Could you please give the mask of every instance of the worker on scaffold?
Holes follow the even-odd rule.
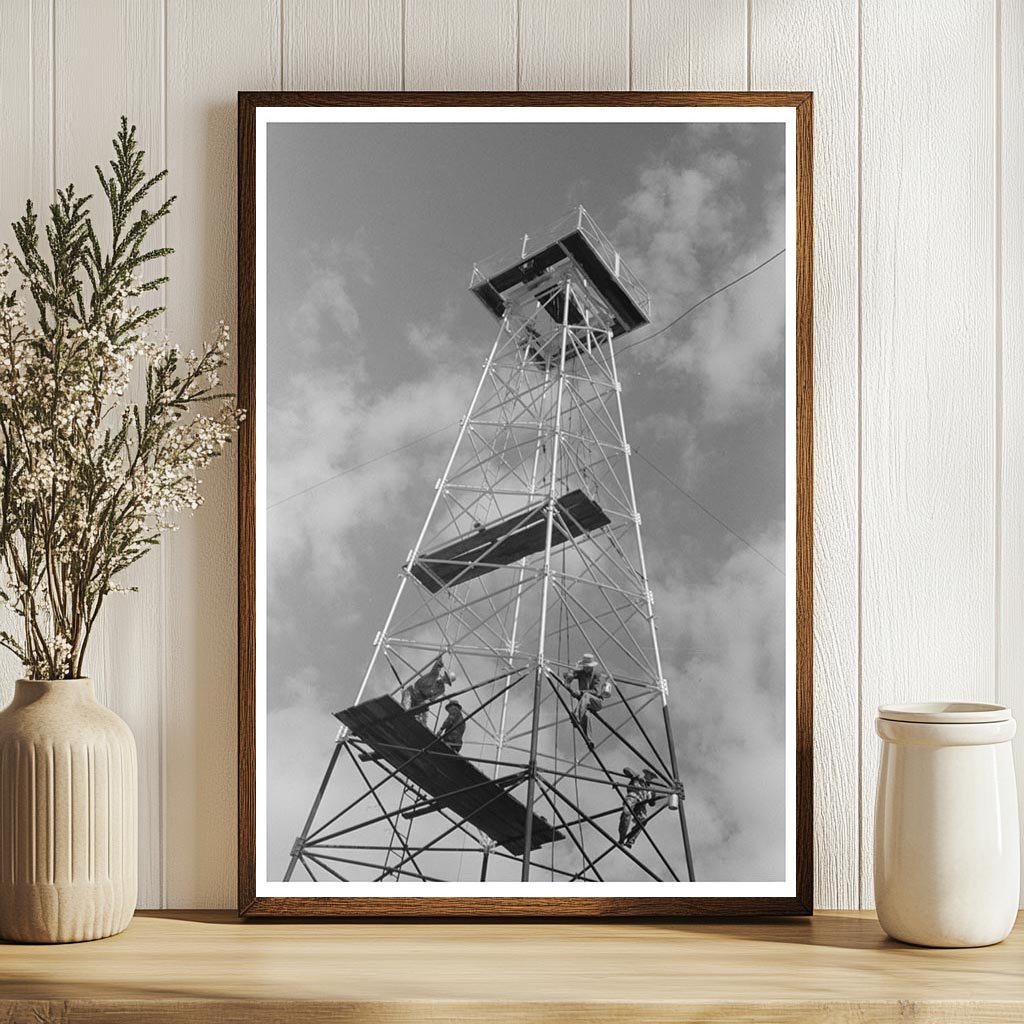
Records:
[[[466,717],[461,704],[456,700],[450,700],[445,706],[447,717],[439,729],[438,734],[449,748],[456,754],[461,751],[466,725]]]
[[[623,802],[623,807],[619,821],[619,843],[626,848],[631,848],[649,816],[658,799],[653,789],[656,774],[651,768],[645,768],[642,775],[627,767],[623,771],[629,780]]]
[[[601,710],[606,699],[611,695],[612,689],[611,684],[600,668],[594,654],[586,653],[579,659],[574,667],[565,677],[565,681],[571,688],[574,684],[577,688],[570,691],[576,702],[574,713],[574,718],[586,742],[590,744],[589,719],[591,713]]]
[[[440,653],[428,670],[417,677],[407,689],[404,694],[408,709],[413,711],[415,718],[426,727],[430,705],[444,695],[445,689],[454,683],[455,675],[447,669],[444,663],[444,654]]]

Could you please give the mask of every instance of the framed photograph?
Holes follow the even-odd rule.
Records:
[[[811,94],[803,93],[242,93],[239,97],[239,402],[248,412],[241,435],[239,487],[239,904],[245,915],[601,916],[811,914],[812,447]]]

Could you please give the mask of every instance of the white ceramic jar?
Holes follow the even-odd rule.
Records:
[[[1011,744],[1017,726],[1008,708],[996,704],[929,703],[880,706],[875,728],[883,742],[876,804],[874,878],[876,907],[880,924],[892,938],[919,945],[938,947],[974,947],[999,942],[1009,934],[1017,914],[1019,891],[1019,844],[1017,799]]]

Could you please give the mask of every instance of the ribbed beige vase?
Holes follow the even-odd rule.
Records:
[[[118,716],[95,700],[93,682],[88,679],[44,681],[17,680],[13,702],[0,713],[0,939],[39,943],[75,942],[100,938],[121,932],[129,924],[137,899],[137,766],[135,742],[130,729]]]

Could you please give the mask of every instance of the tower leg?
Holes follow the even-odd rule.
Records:
[[[551,574],[551,553],[558,479],[563,404],[564,400],[566,356],[569,333],[569,315],[572,293],[571,282],[567,279],[564,286],[559,369],[550,470],[548,478],[549,491],[547,499],[544,566],[539,627],[539,647],[535,683],[530,745],[528,781],[521,880],[525,882],[529,881],[532,855],[533,811],[536,795],[537,764],[543,680],[545,670],[545,646]]]
[[[291,859],[283,879],[286,882],[290,880],[299,859],[299,855],[314,821],[328,784],[335,768],[344,740],[337,740],[335,744],[330,760],[302,830],[292,847]]]
[[[640,570],[647,593],[647,611],[652,646],[659,680],[662,686],[662,706],[673,781],[679,784],[679,772],[670,714],[664,688],[665,682],[654,617],[653,598],[650,589],[637,509],[636,495],[631,466],[631,453],[626,437],[621,391],[616,388],[616,398],[618,426],[625,453],[626,475],[631,508],[634,515],[635,528]],[[694,882],[695,876],[685,812],[685,800],[680,797],[678,811],[689,880]],[[609,333],[607,340],[608,350],[616,385],[618,381],[613,340]]]
[[[537,758],[537,749],[539,734],[539,713],[542,696],[542,666],[538,665],[535,678],[534,705],[531,733],[531,745],[526,803],[526,816],[524,832],[524,847],[522,864],[521,881],[525,882],[529,881],[532,852],[533,808],[536,796]]]
[[[678,802],[678,811],[683,841],[689,881],[695,882],[695,872],[685,812],[685,800],[681,795]],[[670,757],[670,763],[675,782],[679,782],[679,775],[675,746],[672,731],[671,718],[667,704],[663,702],[663,712]]]

